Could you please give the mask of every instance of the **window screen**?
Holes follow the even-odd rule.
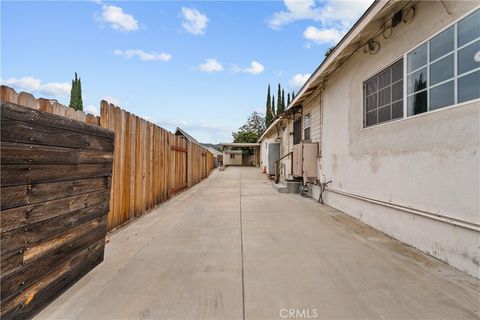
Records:
[[[364,127],[371,126],[380,123],[403,117],[403,59],[388,67],[365,82],[364,83]]]

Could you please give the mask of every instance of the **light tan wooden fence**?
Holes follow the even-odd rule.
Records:
[[[119,226],[153,208],[177,193],[197,183],[206,178],[214,167],[213,156],[206,148],[190,142],[181,136],[177,136],[154,124],[102,100],[101,105],[100,123],[102,127],[113,130],[116,134],[110,207],[110,212],[108,218],[108,226],[109,230]]]
[[[181,136],[177,136],[150,122],[104,101],[100,104],[100,117],[74,110],[49,99],[35,99],[31,94],[23,92],[17,94],[14,89],[1,85],[1,99],[9,102],[44,111],[110,129],[115,132],[115,143],[110,204],[107,226],[109,230],[117,227],[142,214],[168,199],[176,193],[192,186],[208,176],[214,167],[213,155],[203,146],[189,142]]]

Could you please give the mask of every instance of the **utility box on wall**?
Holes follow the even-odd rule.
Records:
[[[275,164],[280,158],[280,143],[268,143],[267,150],[267,160],[268,158],[267,174],[272,175],[276,174],[275,173]]]
[[[302,142],[293,146],[293,175],[296,176],[306,178],[316,178],[317,176],[318,143],[310,143]]]

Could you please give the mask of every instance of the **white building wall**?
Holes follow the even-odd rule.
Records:
[[[479,185],[480,105],[478,101],[465,105],[441,109],[400,120],[363,129],[363,101],[362,83],[378,71],[386,67],[400,57],[408,50],[418,45],[477,5],[476,1],[450,2],[445,3],[452,13],[448,14],[439,2],[424,1],[417,4],[416,16],[412,23],[397,26],[389,40],[380,39],[381,50],[373,56],[360,50],[342,66],[327,83],[322,97],[323,113],[321,178],[332,181],[325,196],[325,202],[402,241],[428,253],[474,276],[479,278],[479,238],[480,212],[479,201],[480,189]]]

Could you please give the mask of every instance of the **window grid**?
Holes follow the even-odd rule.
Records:
[[[480,36],[458,47],[458,25],[462,20],[470,15],[475,13],[475,9],[464,16],[453,24],[447,27],[427,40],[417,46],[411,50],[404,54],[404,78],[406,83],[404,83],[404,113],[403,118],[415,115],[415,114],[408,115],[408,99],[415,95],[427,91],[427,112],[431,111],[430,100],[430,90],[447,83],[453,80],[454,86],[454,100],[453,105],[458,104],[458,80],[468,75],[480,70],[480,67],[475,68],[458,75],[458,52],[480,40]],[[431,61],[430,60],[430,46],[432,39],[449,29],[452,26],[454,30],[453,34],[454,40],[454,45],[453,50]],[[431,86],[430,71],[430,66],[452,54],[454,57],[454,68],[452,77],[441,81]],[[427,42],[427,63],[409,72],[408,71],[408,55],[420,47]],[[427,68],[426,72],[427,82],[426,88],[408,94],[408,77],[426,67]],[[435,108],[435,110],[446,107],[446,106],[443,107]]]
[[[375,110],[378,119],[378,94],[380,90],[378,90],[378,75],[401,61],[402,65],[403,75],[402,79],[396,81],[395,83],[403,81],[402,95],[402,99],[390,102],[392,106],[395,103],[403,100],[403,112],[402,116],[391,120],[405,119],[416,114],[408,115],[408,98],[416,94],[427,91],[427,112],[430,111],[430,95],[429,90],[447,83],[453,80],[454,88],[454,100],[453,105],[435,108],[435,110],[454,106],[459,104],[459,96],[458,85],[459,79],[480,71],[480,66],[464,72],[460,76],[458,71],[459,57],[458,52],[480,40],[480,36],[460,46],[458,45],[459,41],[458,30],[459,23],[464,19],[479,10],[479,6],[466,14],[453,23],[444,28],[437,33],[418,45],[414,48],[404,53],[401,60],[395,62],[377,73],[363,83],[363,128],[375,126],[389,121],[377,122],[373,124],[367,125],[367,98],[376,95],[377,101],[377,107]],[[453,28],[453,50],[430,61],[430,41],[451,27]],[[449,56],[453,54],[453,77],[439,82],[430,86],[430,65],[435,63]],[[417,91],[408,94],[408,76],[424,68],[427,68],[427,88]],[[427,63],[409,72],[408,71],[408,55],[426,43],[427,45]],[[376,77],[377,90],[367,96],[366,83]],[[462,105],[465,102],[478,100],[479,96],[473,100],[462,101]],[[391,100],[393,97],[393,90],[390,90]],[[390,114],[392,115],[393,109],[391,107]]]
[[[403,59],[399,59],[401,60],[396,61],[387,67],[381,70],[376,74],[364,82],[363,86],[364,106],[364,128],[382,123],[388,122],[399,118],[403,118],[404,111],[402,107],[402,116],[393,118],[393,105],[404,100],[404,91],[405,85],[403,84],[404,80],[405,74]],[[380,92],[388,88],[390,89],[389,102],[385,104],[380,105]],[[399,99],[393,100],[393,87],[398,84],[402,82],[402,94]],[[389,84],[381,88],[379,79],[381,75],[388,71],[389,71]],[[381,109],[388,106],[390,107],[389,112],[389,119],[381,121],[379,120],[380,114]],[[398,64],[400,64],[402,68],[402,75],[397,81],[393,81],[394,76],[393,71]],[[376,106],[371,110],[367,110],[368,108],[367,102],[369,98],[374,97],[375,95],[376,101]],[[371,93],[367,95],[367,86],[373,79],[375,83],[375,90]],[[376,119],[375,123],[367,123],[367,115],[371,113],[376,113]]]

